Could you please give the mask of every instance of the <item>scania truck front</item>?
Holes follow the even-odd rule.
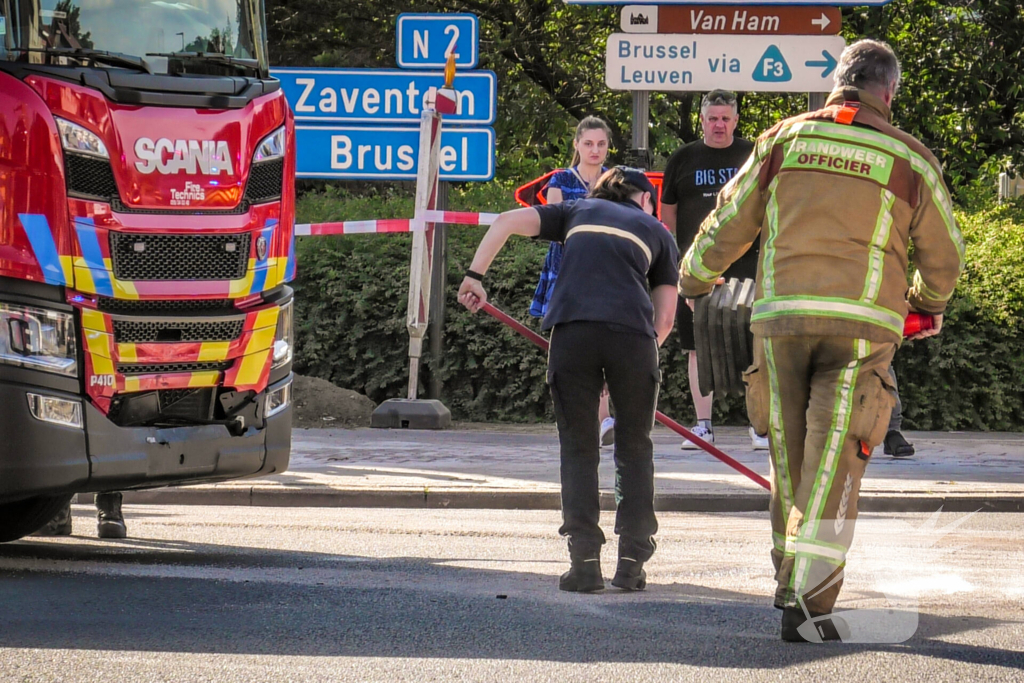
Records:
[[[293,292],[287,284],[294,278],[294,124],[281,88],[269,75],[263,0],[0,0],[0,541],[16,539],[41,527],[73,494],[217,481],[284,471],[289,458]]]

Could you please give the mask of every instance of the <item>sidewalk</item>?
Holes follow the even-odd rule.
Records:
[[[335,507],[387,507],[533,509],[559,509],[558,439],[554,426],[462,425],[449,431],[295,429],[290,471],[279,475],[212,485],[177,487],[126,493],[126,503]],[[905,434],[918,450],[914,457],[897,460],[876,451],[863,483],[861,509],[865,511],[934,511],[941,506],[948,511],[1024,511],[1024,434],[909,432]],[[660,426],[654,430],[657,508],[666,511],[767,511],[768,492],[702,451],[681,451],[679,437]],[[717,428],[717,446],[763,476],[769,476],[767,451],[752,451],[745,428]],[[601,474],[603,506],[614,509],[612,451],[602,451]]]

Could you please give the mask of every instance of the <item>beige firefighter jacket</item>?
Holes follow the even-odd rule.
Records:
[[[691,298],[709,293],[720,274],[761,236],[756,296],[751,318],[753,331],[763,336],[804,335],[833,335],[899,343],[909,303],[915,310],[933,314],[943,313],[963,266],[964,247],[938,161],[919,141],[889,124],[890,112],[884,101],[869,92],[847,87],[834,90],[823,109],[783,120],[760,137],[747,163],[719,193],[716,210],[709,215],[681,264],[680,295]],[[914,243],[912,260],[917,269],[909,292],[907,282],[908,245]]]

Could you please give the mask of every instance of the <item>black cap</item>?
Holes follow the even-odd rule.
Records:
[[[650,193],[652,204],[657,212],[657,191],[654,185],[642,170],[626,166],[621,166],[614,167],[623,173],[624,179],[627,183],[641,191]]]

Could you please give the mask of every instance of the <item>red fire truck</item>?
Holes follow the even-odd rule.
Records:
[[[0,0],[0,541],[16,539],[41,527],[73,494],[215,481],[284,471],[289,461],[293,294],[288,284],[294,277],[294,122],[278,82],[269,76],[263,1],[255,0]]]

